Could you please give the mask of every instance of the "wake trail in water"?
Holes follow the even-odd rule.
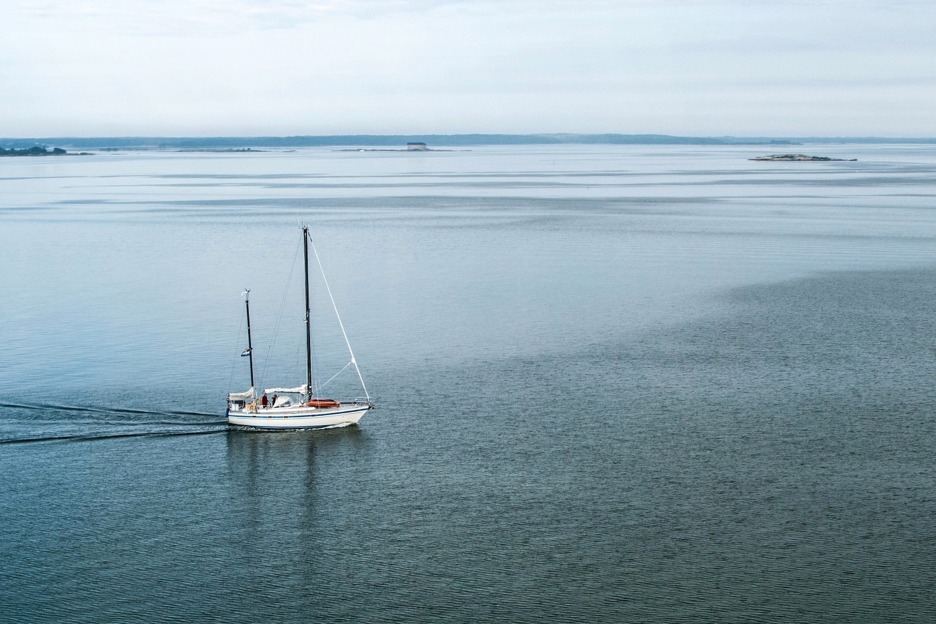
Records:
[[[222,421],[223,428],[208,430],[177,432],[166,431],[158,432],[148,432],[103,434],[84,434],[6,439],[0,439],[0,445],[58,442],[80,442],[112,440],[130,438],[144,438],[149,437],[154,438],[177,437],[211,435],[228,432],[226,421]]]
[[[217,417],[216,413],[168,410],[147,410],[135,408],[120,408],[85,406],[77,406],[54,404],[48,403],[20,404],[16,403],[0,402],[0,407],[28,410],[50,410],[77,412],[104,413],[114,413],[148,415],[191,416],[196,416]]]
[[[228,423],[215,413],[169,410],[152,410],[133,408],[114,408],[95,406],[81,406],[44,403],[15,403],[7,401],[0,403],[0,411],[4,417],[0,423],[0,444],[22,444],[48,442],[77,442],[111,440],[126,438],[166,437],[208,435],[228,431]]]

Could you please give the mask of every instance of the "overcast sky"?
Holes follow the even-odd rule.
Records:
[[[602,132],[698,135],[936,136],[936,2],[930,0],[67,0],[0,0],[0,137],[159,135],[239,135]]]

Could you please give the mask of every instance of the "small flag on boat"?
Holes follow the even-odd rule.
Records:
[[[241,357],[246,357],[250,355],[252,350],[253,349],[247,348],[241,353]]]

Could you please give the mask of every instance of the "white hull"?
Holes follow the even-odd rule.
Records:
[[[255,411],[232,409],[228,409],[227,420],[230,425],[266,429],[306,429],[342,427],[356,424],[372,406],[366,403],[349,403],[334,407],[316,408],[303,406],[268,408],[261,408]]]

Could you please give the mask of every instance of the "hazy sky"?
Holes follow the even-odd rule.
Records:
[[[0,0],[0,137],[130,135],[235,135],[601,132],[700,135],[936,136],[936,2],[930,0],[51,0]]]

